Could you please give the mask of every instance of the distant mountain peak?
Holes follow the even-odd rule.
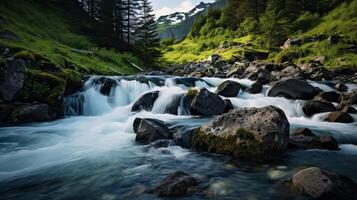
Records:
[[[160,16],[157,20],[158,23],[164,25],[175,25],[180,23],[184,21],[188,18],[193,16],[205,10],[214,3],[204,3],[202,0],[200,3],[189,11],[187,12],[177,12],[167,15]]]
[[[165,38],[169,38],[173,37],[180,40],[187,36],[190,30],[192,25],[197,18],[207,12],[209,8],[222,8],[226,4],[227,0],[220,0],[213,3],[206,3],[202,1],[188,12],[177,12],[167,15],[160,16],[157,20],[159,27],[159,36],[161,39]]]

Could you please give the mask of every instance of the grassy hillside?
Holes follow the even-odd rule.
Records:
[[[289,38],[296,38],[300,37],[305,38],[324,35],[326,37],[318,41],[309,42],[282,50],[278,48],[270,48],[266,43],[270,36],[259,30],[264,26],[263,18],[259,24],[248,18],[240,24],[237,29],[225,28],[215,24],[217,20],[207,19],[205,23],[199,24],[199,35],[192,34],[181,42],[170,44],[163,44],[162,48],[164,52],[163,57],[164,61],[171,63],[184,63],[190,61],[197,61],[206,59],[209,55],[216,53],[220,54],[226,59],[231,59],[235,57],[243,57],[252,52],[269,52],[268,61],[280,62],[287,58],[296,63],[308,62],[322,56],[324,57],[322,64],[328,68],[348,66],[351,67],[357,67],[357,58],[356,53],[346,50],[352,45],[357,45],[357,12],[357,0],[342,3],[342,4],[322,16],[317,14],[305,13],[301,14],[297,19],[288,23],[289,28],[294,30],[285,37],[279,45],[283,45],[284,41]],[[330,44],[327,37],[332,36],[342,36],[335,44]]]
[[[49,5],[48,1],[34,0],[13,0],[11,1],[1,0],[0,7],[0,15],[2,19],[0,25],[0,35],[10,32],[15,35],[13,39],[4,39],[4,37],[0,37],[0,46],[9,47],[18,51],[20,56],[26,56],[30,57],[34,55],[43,57],[49,60],[53,63],[65,69],[71,69],[86,74],[121,74],[119,73],[130,74],[137,72],[135,68],[131,66],[130,62],[134,63],[140,66],[141,60],[129,53],[118,53],[113,50],[100,48],[90,37],[81,34],[77,26],[79,22],[80,14],[81,10],[76,10],[72,7],[64,8],[57,7],[54,5]]]

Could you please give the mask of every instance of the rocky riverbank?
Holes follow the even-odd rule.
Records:
[[[315,64],[298,66],[287,63],[279,64],[251,61],[238,61],[231,63],[220,60],[220,55],[213,55],[209,61],[178,66],[168,69],[164,72],[152,72],[146,75],[107,77],[103,76],[88,77],[83,86],[81,75],[73,76],[70,72],[47,63],[45,59],[39,58],[32,60],[21,54],[10,54],[1,65],[1,85],[0,89],[1,99],[0,106],[1,112],[0,121],[7,123],[41,122],[61,118],[66,114],[71,115],[99,115],[113,108],[128,107],[126,119],[141,114],[147,117],[135,117],[131,123],[137,145],[152,149],[168,148],[178,146],[191,152],[229,156],[234,160],[256,166],[271,164],[285,158],[286,153],[298,150],[302,151],[313,149],[328,151],[340,151],[341,139],[322,131],[317,132],[301,125],[298,129],[292,128],[291,120],[292,114],[281,104],[268,101],[277,100],[281,103],[296,104],[296,116],[304,118],[313,123],[312,117],[318,116],[317,122],[341,126],[355,127],[357,96],[357,91],[353,89],[356,83],[356,72],[351,69],[328,70]],[[326,169],[309,166],[279,184],[292,192],[296,191],[315,199],[353,199],[357,190],[356,183],[351,179]],[[207,189],[199,176],[186,170],[173,172],[153,189],[144,191],[161,197],[179,197],[205,193]],[[193,119],[200,118],[205,120],[197,125],[177,125],[151,117],[147,113],[171,114],[169,116],[188,116]],[[235,102],[244,99],[247,95],[251,98],[264,98],[259,106]],[[206,77],[218,77],[211,79]]]

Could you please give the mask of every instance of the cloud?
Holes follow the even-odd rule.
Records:
[[[163,7],[159,9],[154,11],[154,14],[158,17],[163,15],[167,15],[176,12],[185,12],[189,11],[193,8],[195,7],[195,6],[191,0],[184,0],[179,6],[175,7]]]

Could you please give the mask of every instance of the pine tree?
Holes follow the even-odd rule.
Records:
[[[155,15],[153,14],[153,10],[149,1],[147,0],[140,0],[140,14],[139,27],[137,28],[136,35],[136,44],[140,49],[144,56],[144,58],[147,62],[152,63],[156,57],[160,56],[160,52],[158,50],[159,45],[159,41],[157,29],[157,24],[155,20]]]
[[[138,12],[140,7],[139,6],[139,0],[122,0],[122,11],[123,19],[122,17],[123,23],[123,38],[124,40],[129,46],[133,44],[135,37],[134,35],[136,30],[138,26],[138,17],[139,13]]]
[[[268,48],[272,49],[277,48],[282,44],[282,42],[286,40],[288,34],[287,25],[288,21],[287,20],[283,18],[282,14],[281,5],[282,7],[281,1],[283,0],[269,0],[265,12],[261,18],[261,23],[262,27],[261,28],[263,32],[263,35],[266,39]]]

